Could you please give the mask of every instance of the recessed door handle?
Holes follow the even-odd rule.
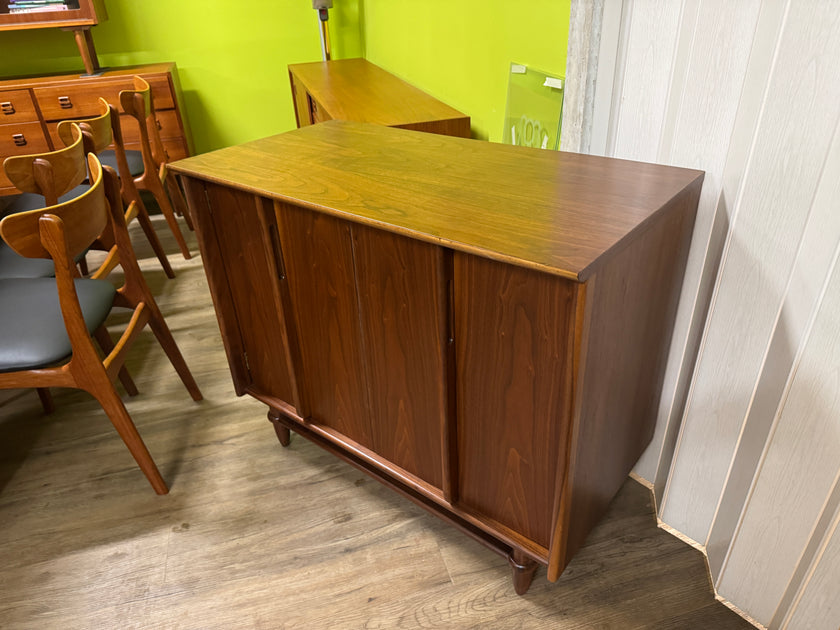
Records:
[[[11,115],[16,113],[15,107],[12,102],[8,101],[0,103],[0,109],[4,115]]]
[[[17,133],[12,135],[13,140],[15,145],[21,147],[27,145],[27,141],[23,133]]]
[[[69,96],[59,96],[58,99],[59,104],[62,109],[69,109],[73,107],[72,101]]]

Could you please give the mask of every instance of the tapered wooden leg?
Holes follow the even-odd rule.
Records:
[[[183,217],[187,226],[190,231],[194,231],[191,217],[189,212],[189,208],[182,191],[176,178],[173,173],[167,172],[165,178],[165,182],[176,213]]]
[[[202,395],[164,319],[157,306],[149,297],[145,301],[150,307],[150,317],[149,324],[156,337],[192,398],[196,401],[202,400]]]
[[[527,556],[515,548],[508,557],[508,560],[512,570],[512,576],[515,592],[519,595],[523,595],[528,591],[538,566],[537,562]]]
[[[37,392],[45,414],[49,415],[55,411],[55,406],[49,388],[37,388]]]
[[[93,335],[97,342],[106,355],[113,351],[114,347],[112,339],[104,326],[101,326],[95,330]],[[129,396],[137,396],[138,390],[124,364],[119,370],[118,377]]]
[[[137,430],[121,399],[109,381],[105,381],[91,392],[101,405],[142,471],[157,494],[168,494],[168,488]]]
[[[287,447],[290,445],[291,437],[291,433],[288,427],[287,427],[280,422],[280,414],[274,409],[270,407],[267,417],[274,427],[278,440],[283,447]]]
[[[148,212],[138,194],[134,201],[137,203],[138,213],[138,220],[147,238],[167,277],[171,279],[175,277],[175,273],[170,264],[158,236],[155,231],[150,219]]]
[[[144,188],[153,194],[174,236],[185,259],[190,259],[191,255],[190,251],[181,232],[171,203],[169,197],[163,187],[157,174],[150,174],[137,183],[138,187]]]

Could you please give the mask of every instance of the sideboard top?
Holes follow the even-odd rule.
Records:
[[[700,171],[593,156],[518,147],[352,122],[331,121],[171,163],[173,171],[317,210],[445,246],[583,281],[598,265],[599,260],[642,229],[674,198],[690,189],[697,195],[704,175]]]
[[[356,58],[296,64],[289,65],[289,70],[304,85],[311,96],[336,119],[375,123],[390,126],[401,126],[432,121],[466,118],[464,114],[364,59]]]

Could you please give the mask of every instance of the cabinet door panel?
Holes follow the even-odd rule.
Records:
[[[236,322],[243,349],[247,356],[237,359],[247,365],[250,381],[247,386],[258,392],[277,397],[294,407],[295,400],[283,320],[272,276],[277,276],[277,268],[270,257],[271,243],[264,230],[274,224],[274,214],[271,202],[247,193],[213,184],[206,184],[207,198],[211,209],[212,231],[202,230],[202,235],[211,241],[204,246],[217,248],[226,272],[227,287],[236,317]]]
[[[446,411],[444,350],[447,336],[445,282],[443,274],[443,252],[440,247],[355,224],[353,230],[363,341],[366,350],[368,383],[370,388],[373,450],[384,458],[438,488],[443,487],[442,438]]]
[[[557,470],[566,458],[565,438],[569,423],[566,393],[567,347],[574,293],[572,283],[561,278],[456,252],[454,262],[454,293],[457,381],[458,440],[461,503],[521,533],[545,547],[549,542]]]
[[[349,223],[299,207],[277,203],[277,215],[291,298],[301,345],[302,373],[299,379],[306,419],[334,429],[365,447],[371,448],[368,395],[365,384],[351,236]]]

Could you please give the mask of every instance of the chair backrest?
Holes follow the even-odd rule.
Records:
[[[6,175],[13,185],[23,192],[39,194],[45,196],[45,206],[56,205],[58,198],[82,183],[87,177],[84,155],[83,137],[82,132],[78,125],[70,124],[72,143],[65,148],[46,153],[11,156],[5,159],[3,164]]]
[[[98,154],[113,143],[112,114],[111,108],[106,99],[99,97],[100,115],[91,118],[80,120],[68,120],[59,122],[57,129],[58,134],[65,146],[70,146],[75,140],[73,133],[73,123],[77,124],[82,132],[85,152]]]
[[[10,215],[0,221],[0,235],[19,255],[29,258],[52,258],[57,268],[75,269],[75,258],[87,249],[109,224],[110,212],[106,194],[102,167],[94,154],[89,154],[87,160],[92,186],[81,195],[64,203]],[[45,220],[53,223],[60,222],[63,234],[62,242],[56,242],[45,228]]]
[[[149,160],[146,168],[156,172],[160,165],[169,161],[159,133],[150,86],[141,76],[133,76],[134,90],[124,90],[119,93],[120,106],[124,112],[136,120],[140,129],[140,142],[145,164]]]

